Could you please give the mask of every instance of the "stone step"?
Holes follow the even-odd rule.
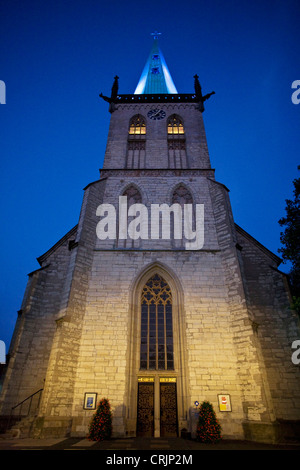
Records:
[[[21,418],[21,419],[8,429],[5,433],[1,435],[1,438],[4,439],[21,438],[28,437],[30,430],[32,424],[36,417],[32,416],[28,416],[28,417]]]

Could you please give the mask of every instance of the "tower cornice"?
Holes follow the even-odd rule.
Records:
[[[203,176],[214,180],[215,170],[210,168],[172,168],[137,168],[133,169],[123,168],[106,168],[104,169],[100,169],[100,179],[112,176],[125,177],[142,177],[175,176],[180,177],[185,176],[194,177]]]
[[[117,95],[115,100],[115,104],[120,103],[129,103],[127,104],[134,103],[197,103],[200,101],[196,94],[188,94],[190,93],[182,94],[170,94],[164,93],[166,94],[123,94]]]

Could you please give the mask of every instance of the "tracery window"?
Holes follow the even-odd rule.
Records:
[[[179,116],[175,115],[172,115],[168,120],[167,128],[168,130],[168,134],[184,134],[184,128],[182,120]]]
[[[187,187],[182,184],[178,185],[180,186],[177,186],[173,193],[172,198],[172,205],[173,203],[177,203],[182,206],[185,204],[191,204],[193,203],[193,199],[191,194]]]
[[[172,305],[172,295],[171,290],[167,282],[160,275],[156,274],[148,280],[143,289],[141,296],[141,333],[140,356],[140,369],[145,370],[174,370],[173,345]]]
[[[134,185],[131,185],[124,191],[123,196],[127,196],[127,204],[129,208],[132,204],[142,203],[142,198],[140,192]]]
[[[145,135],[146,133],[146,126],[145,119],[140,115],[136,115],[132,117],[130,121],[129,132],[130,135]]]
[[[142,115],[138,114],[133,116],[130,120],[129,126],[128,141],[127,147],[126,168],[144,168],[145,166],[146,135],[146,123],[145,119]]]

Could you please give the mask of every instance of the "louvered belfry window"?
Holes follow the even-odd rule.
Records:
[[[143,289],[141,297],[141,338],[140,361],[140,369],[145,370],[174,370],[173,345],[172,305],[172,297],[171,290],[167,282],[160,275],[156,274],[148,280]]]

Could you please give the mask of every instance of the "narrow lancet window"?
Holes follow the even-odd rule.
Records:
[[[191,229],[195,231],[195,214],[194,209],[193,198],[188,188],[183,184],[179,184],[173,192],[172,197],[172,201],[171,199],[172,204],[177,204],[181,205],[183,217],[187,217],[187,213],[185,210],[185,205],[191,207],[191,213],[192,217],[191,224]],[[171,236],[173,248],[182,249],[185,247],[187,240],[185,237],[185,220],[182,227],[184,236],[180,240],[176,240],[173,236],[173,233]],[[173,227],[173,225],[170,226]]]
[[[126,197],[126,202],[124,207],[123,207],[121,212],[124,211],[124,215],[126,219],[126,233],[123,234],[123,237],[119,237],[120,233],[120,225],[122,228],[123,222],[119,218],[118,222],[119,224],[119,228],[117,232],[117,241],[116,246],[119,248],[124,248],[128,249],[139,248],[141,240],[135,240],[129,237],[127,232],[130,226],[130,223],[134,217],[129,215],[127,221],[127,214],[130,207],[135,204],[142,204],[142,197],[140,191],[132,184],[123,192],[122,196]]]

